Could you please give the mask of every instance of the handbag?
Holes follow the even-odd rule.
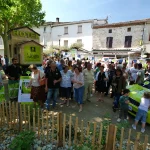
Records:
[[[39,73],[39,82],[40,86],[46,85],[45,84],[46,81],[45,77],[41,78],[40,77],[40,71]]]

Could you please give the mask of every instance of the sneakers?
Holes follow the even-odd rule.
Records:
[[[82,109],[80,107],[79,112],[82,112]]]
[[[136,127],[133,123],[132,127],[135,131],[136,129]]]
[[[144,133],[145,132],[145,128],[141,128],[141,132]]]
[[[118,117],[117,122],[120,122],[122,120],[119,118]]]

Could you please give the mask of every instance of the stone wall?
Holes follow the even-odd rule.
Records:
[[[103,28],[93,29],[93,49],[97,49],[106,48],[106,38],[109,37],[113,37],[113,47],[111,48],[124,48],[125,38],[125,36],[132,36],[132,42],[131,47],[134,48],[135,48],[140,46],[140,40],[142,40],[143,31],[144,25],[136,25],[134,26],[129,26],[119,27],[107,28]],[[131,31],[129,32],[126,30],[129,28],[131,27]],[[112,33],[109,33],[109,29],[112,29]]]

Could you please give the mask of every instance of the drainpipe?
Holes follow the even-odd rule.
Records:
[[[146,22],[145,22],[143,30],[142,39],[142,45],[141,56],[143,56],[145,52],[146,48],[144,44],[145,44],[145,32],[146,26]]]

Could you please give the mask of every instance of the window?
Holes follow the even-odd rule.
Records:
[[[44,27],[44,32],[46,32],[46,27]]]
[[[77,39],[77,43],[82,43],[82,39]]]
[[[149,42],[150,40],[150,33],[149,35]]]
[[[132,36],[125,36],[125,42],[124,47],[131,47],[132,40]]]
[[[14,47],[14,52],[15,56],[17,53],[17,49],[18,48]]]
[[[106,47],[108,48],[112,48],[113,41],[113,37],[107,37],[106,42]]]
[[[64,34],[68,34],[68,27],[64,27]]]
[[[3,45],[3,40],[1,36],[0,39],[0,45]]]
[[[112,29],[109,29],[109,33],[112,33]]]
[[[82,33],[82,25],[79,25],[78,28],[78,33]]]
[[[127,27],[127,32],[131,32],[131,27],[129,27],[128,29]]]
[[[68,40],[64,40],[64,47],[68,47]]]

